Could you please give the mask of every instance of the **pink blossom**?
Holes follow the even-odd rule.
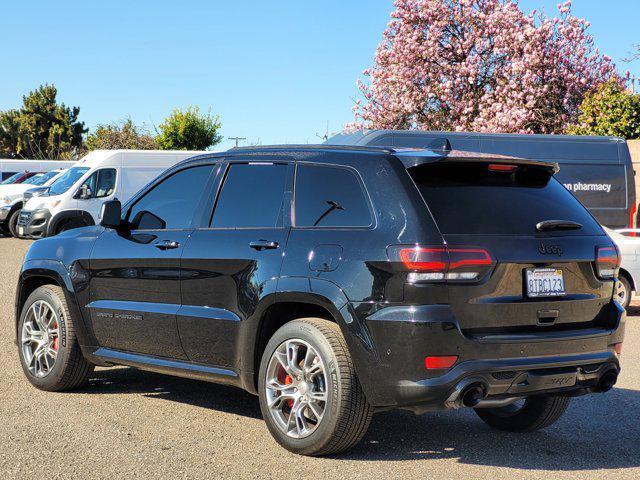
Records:
[[[525,16],[515,0],[394,0],[395,9],[375,55],[374,66],[363,73],[369,82],[358,81],[358,87],[365,101],[354,106],[356,120],[347,128],[409,128],[443,130],[472,130],[489,132],[562,133],[568,124],[576,120],[579,106],[586,93],[601,83],[612,78],[622,82],[611,59],[600,54],[587,30],[588,23],[571,15],[571,1],[558,4],[559,18],[550,19],[536,12]]]

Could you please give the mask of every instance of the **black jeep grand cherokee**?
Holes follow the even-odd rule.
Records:
[[[101,226],[87,227],[35,242],[27,253],[17,289],[16,328],[20,357],[26,376],[38,388],[53,391],[76,388],[85,383],[95,365],[122,365],[233,385],[258,395],[266,425],[279,443],[291,451],[311,455],[331,454],[351,448],[364,436],[374,410],[400,407],[417,413],[471,406],[488,425],[509,431],[529,431],[548,426],[563,414],[572,396],[609,390],[617,380],[625,314],[612,295],[619,261],[616,249],[595,220],[553,176],[557,165],[467,152],[318,146],[289,146],[237,150],[193,158],[167,171],[121,208],[117,200],[104,205]]]

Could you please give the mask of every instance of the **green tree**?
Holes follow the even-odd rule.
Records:
[[[140,126],[135,125],[131,119],[129,118],[123,121],[106,124],[98,125],[95,131],[89,134],[86,143],[88,150],[105,149],[127,149],[150,150],[157,148],[155,140],[144,125]]]
[[[215,145],[221,141],[222,137],[219,132],[221,125],[218,116],[212,116],[210,112],[206,114],[201,113],[198,107],[188,107],[186,110],[174,109],[172,113],[168,116],[158,128],[158,134],[156,138],[156,142],[161,149],[170,150],[205,150]]]
[[[586,96],[580,107],[580,113],[577,124],[570,126],[567,130],[569,134],[586,135],[600,135],[621,137],[625,139],[635,139],[640,137],[640,95],[633,94],[617,82],[613,81],[603,84]]]
[[[12,158],[45,158],[56,159],[77,158],[83,148],[83,136],[87,131],[83,122],[78,121],[79,107],[66,107],[64,103],[58,104],[56,99],[57,95],[57,90],[55,86],[45,84],[23,97],[23,104],[21,108],[0,112],[0,156]]]

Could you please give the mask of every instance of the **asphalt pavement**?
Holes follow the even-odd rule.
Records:
[[[271,438],[261,418],[257,398],[238,389],[123,368],[97,369],[89,387],[70,393],[48,393],[35,390],[23,376],[14,342],[13,308],[16,279],[29,242],[0,237],[0,479],[49,478],[115,479],[120,478],[234,478],[327,479],[331,478],[476,479],[640,479],[640,307],[631,307],[623,353],[623,370],[617,385],[611,392],[574,399],[567,413],[558,423],[541,432],[523,435],[492,431],[469,410],[415,416],[409,412],[393,411],[376,414],[366,438],[352,452],[332,458],[308,458],[287,453]]]

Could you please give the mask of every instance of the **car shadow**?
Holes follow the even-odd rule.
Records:
[[[379,461],[403,461],[421,459],[455,459],[460,463],[534,470],[548,470],[569,471],[640,467],[640,423],[636,414],[640,409],[640,391],[614,388],[611,392],[580,397],[573,400],[566,414],[554,425],[543,431],[527,434],[515,434],[491,430],[470,409],[433,413],[417,416],[409,412],[391,411],[377,413],[363,441],[350,452],[334,457],[338,460]],[[124,367],[99,369],[82,393],[111,394],[132,393],[258,419],[262,418],[257,398],[238,388],[152,373]]]
[[[630,305],[627,309],[627,315],[630,316],[639,316],[640,314],[640,305],[636,305],[638,304],[634,305]]]
[[[82,389],[81,393],[110,394],[121,394],[130,393],[182,403],[190,405],[253,418],[262,418],[258,402],[256,397],[239,388],[195,380],[154,373],[125,367],[116,367],[108,369],[100,369],[94,372],[88,386]]]
[[[640,391],[616,388],[606,394],[596,394],[574,399],[565,415],[555,424],[539,432],[520,434],[497,431],[489,428],[469,409],[416,416],[408,412],[391,411],[377,414],[365,438],[355,449],[341,457],[346,459],[366,461],[428,459],[456,459],[460,463],[481,466],[492,466],[531,470],[549,470],[566,471],[629,468],[640,466],[640,425],[637,414],[640,408]]]

